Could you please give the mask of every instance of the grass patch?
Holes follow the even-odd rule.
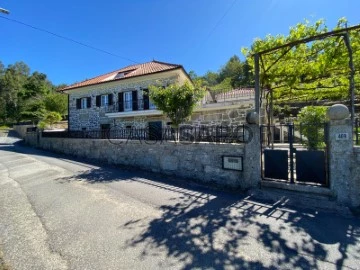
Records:
[[[11,126],[7,125],[0,125],[0,130],[6,130],[11,128]]]

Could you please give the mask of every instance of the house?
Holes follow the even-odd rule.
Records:
[[[188,82],[192,83],[187,73],[181,65],[155,61],[132,65],[68,86],[60,90],[68,95],[69,111],[68,126],[69,130],[93,130],[106,129],[114,127],[121,129],[133,128],[164,127],[170,124],[170,120],[152,104],[147,93],[150,86],[155,84],[165,86],[176,83],[181,84]],[[252,89],[248,90],[234,90],[230,93],[214,95],[207,94],[197,108],[187,124],[201,125],[238,124],[245,122],[246,111],[250,110],[253,106]]]

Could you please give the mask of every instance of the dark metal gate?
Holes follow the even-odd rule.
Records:
[[[261,146],[262,156],[261,160],[262,168],[262,178],[265,180],[274,180],[287,181],[290,183],[308,183],[319,184],[324,186],[328,186],[328,165],[327,154],[328,150],[327,143],[327,124],[311,125],[301,125],[287,124],[285,125],[265,125],[261,126]]]

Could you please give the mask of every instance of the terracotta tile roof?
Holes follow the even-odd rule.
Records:
[[[176,64],[172,64],[153,60],[155,61],[139,64],[131,65],[111,72],[89,79],[85,80],[81,82],[75,83],[60,90],[60,91],[64,91],[81,87],[112,81],[125,79],[133,77],[146,75],[159,72],[180,68],[183,66]]]

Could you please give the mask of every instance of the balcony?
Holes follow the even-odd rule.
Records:
[[[112,105],[105,106],[105,112],[108,117],[129,116],[152,115],[162,115],[161,111],[157,110],[155,105],[150,101],[147,99],[140,99],[136,100],[133,100],[121,102],[116,103]]]

